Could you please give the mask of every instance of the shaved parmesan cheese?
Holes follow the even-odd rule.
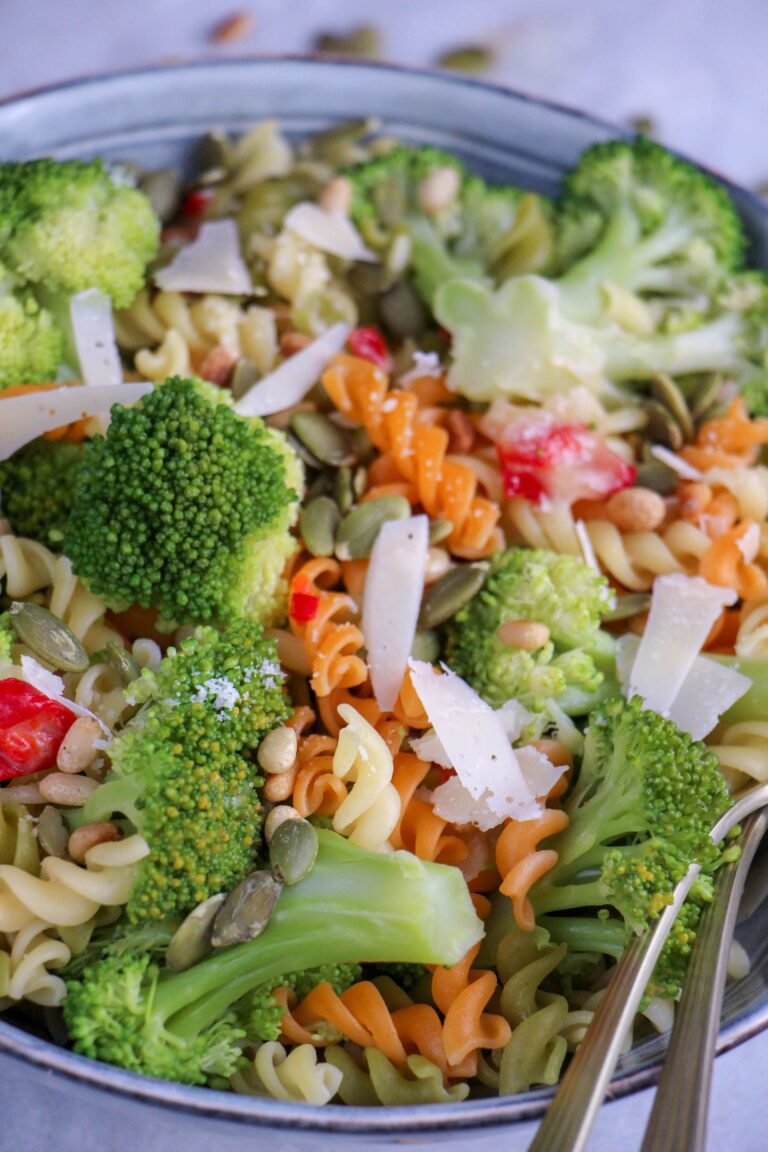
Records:
[[[362,618],[362,629],[365,639],[373,689],[379,707],[384,711],[391,711],[396,703],[413,644],[422,597],[429,540],[429,522],[426,514],[383,523],[373,546],[365,584]]]
[[[404,386],[419,378],[428,377],[441,377],[443,370],[439,356],[436,352],[423,352],[415,349],[412,356],[413,366],[406,373],[399,378],[399,384]]]
[[[111,298],[97,289],[89,289],[72,297],[70,304],[70,313],[75,344],[84,382],[87,386],[116,385],[123,383],[123,372],[114,332]]]
[[[669,449],[661,445],[654,445],[649,449],[652,456],[678,474],[681,478],[696,481],[702,478],[701,472]]]
[[[504,818],[491,810],[485,798],[475,798],[456,775],[439,786],[433,791],[430,797],[435,813],[446,821],[456,824],[474,824],[482,831],[487,831],[498,826]]]
[[[495,712],[511,744],[518,739],[525,726],[535,718],[518,700],[510,699]],[[412,738],[410,744],[419,759],[431,762],[450,769],[454,768],[434,729],[430,728],[423,736]]]
[[[317,382],[321,374],[333,357],[343,349],[352,330],[349,325],[338,322],[305,348],[287,359],[263,379],[254,385],[235,405],[235,410],[243,417],[269,415],[297,404]]]
[[[21,664],[23,679],[34,688],[79,716],[86,716],[95,718],[111,742],[111,732],[104,722],[93,712],[65,696],[64,682],[60,677],[45,668],[33,658],[27,655],[22,655]]]
[[[437,764],[445,769],[453,769],[453,765],[448,756],[434,729],[429,729],[423,736],[411,738],[410,744],[417,757],[423,761]]]
[[[463,786],[474,800],[483,802],[499,823],[507,817],[523,820],[536,818],[542,811],[525,779],[502,723],[494,711],[461,679],[448,669],[441,676],[427,663],[410,660],[409,665],[413,685],[433,727]]]
[[[319,205],[309,202],[301,202],[290,209],[284,219],[284,227],[317,249],[350,261],[378,262],[378,257],[366,246],[357,230],[348,217],[342,213],[325,211]]]
[[[756,523],[751,523],[736,541],[736,545],[744,559],[745,563],[750,564],[754,561],[758,553],[761,541],[760,532],[760,526]]]
[[[749,690],[752,683],[750,678],[729,667],[703,656],[697,656],[669,711],[669,718],[682,730],[688,732],[695,740],[702,740],[717,726],[720,717]]]
[[[640,637],[633,634],[626,634],[618,638],[616,646],[616,670],[623,695],[629,698],[632,669],[640,642]]]
[[[534,715],[515,699],[510,699],[495,711],[503,727],[510,742],[516,741],[520,736],[524,728],[534,720]]]
[[[673,703],[722,608],[733,604],[737,597],[733,590],[714,586],[700,577],[689,577],[678,573],[655,578],[649,618],[632,667],[629,684],[629,695],[640,694],[648,707],[668,717]]]
[[[173,261],[154,275],[155,283],[165,291],[204,293],[215,293],[225,295],[252,295],[253,287],[250,275],[241,254],[238,228],[234,219],[203,223],[195,240],[179,250]]]
[[[568,765],[555,766],[542,752],[532,746],[528,745],[516,750],[516,756],[528,786],[530,790],[535,797],[544,799],[566,770]]]
[[[132,405],[154,388],[149,382],[64,387],[0,399],[0,460],[6,459],[27,443],[47,432],[76,420],[108,412],[113,404]]]

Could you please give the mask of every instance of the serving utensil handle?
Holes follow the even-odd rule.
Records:
[[[739,860],[719,869],[714,900],[702,911],[690,963],[641,1152],[705,1152],[712,1072],[730,949],[740,901],[749,867],[768,826],[768,812],[764,810],[745,819]]]

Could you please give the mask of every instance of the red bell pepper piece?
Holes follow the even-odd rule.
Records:
[[[497,446],[506,497],[520,496],[537,505],[559,500],[571,504],[582,499],[601,499],[635,483],[636,469],[607,446],[601,437],[582,424],[561,422],[545,412],[538,411],[518,417],[506,426],[501,442]]]
[[[293,591],[290,598],[289,611],[289,617],[298,623],[305,623],[314,619],[317,614],[320,601],[320,597],[316,595],[297,591]]]
[[[181,217],[185,220],[201,220],[205,215],[207,208],[215,194],[214,189],[210,188],[198,188],[190,191],[183,199],[181,206]]]
[[[72,711],[25,682],[14,678],[0,680],[0,781],[55,767],[57,754],[64,737],[77,717]]]
[[[391,370],[392,362],[389,350],[383,337],[377,328],[371,326],[355,328],[351,333],[348,339],[348,347],[353,355],[371,362],[389,374]]]

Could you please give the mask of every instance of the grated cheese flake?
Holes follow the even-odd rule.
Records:
[[[181,249],[170,263],[155,274],[155,284],[165,291],[204,293],[215,293],[223,295],[252,295],[253,287],[250,274],[241,254],[238,228],[234,218],[203,223],[196,238]]]
[[[334,356],[342,351],[351,331],[350,325],[339,323],[330,328],[305,348],[287,359],[274,370],[248,390],[235,405],[236,412],[244,417],[269,415],[287,409],[300,402],[317,382],[325,368]]]
[[[378,262],[378,256],[367,247],[351,220],[343,213],[326,211],[316,204],[308,201],[299,203],[290,209],[284,219],[284,227],[317,249],[349,261]]]

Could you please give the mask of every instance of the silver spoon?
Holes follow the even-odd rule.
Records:
[[[591,1024],[568,1069],[529,1148],[529,1152],[582,1152],[585,1146],[621,1052],[626,1035],[633,1021],[652,973],[678,912],[700,871],[699,864],[692,864],[686,875],[676,887],[672,901],[645,936],[634,938],[625,951],[597,1009]],[[761,784],[744,793],[714,827],[711,833],[713,841],[718,842],[750,814],[768,806],[768,784]]]

